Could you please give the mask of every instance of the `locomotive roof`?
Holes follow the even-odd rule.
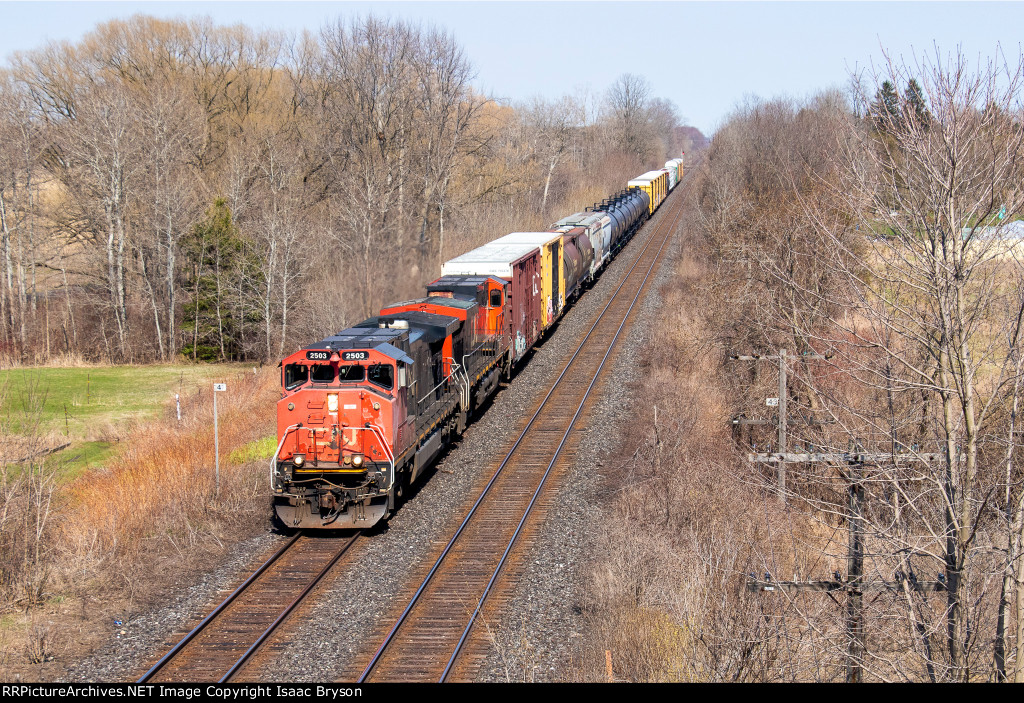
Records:
[[[440,300],[463,300],[470,305],[475,304],[482,305],[486,304],[487,281],[492,278],[503,286],[505,282],[498,278],[487,276],[459,275],[447,275],[440,278],[427,286],[428,292],[441,291],[448,292],[453,295],[464,296],[464,298],[440,298]]]
[[[435,290],[447,290],[448,287],[455,286],[475,286],[483,289],[489,279],[494,279],[499,285],[504,285],[504,281],[499,278],[493,276],[477,275],[444,275],[427,286],[428,292]]]
[[[372,317],[360,323],[356,327],[387,329],[400,329],[404,331],[404,327],[395,327],[395,322],[404,321],[408,326],[410,343],[422,338],[429,343],[434,343],[443,339],[457,331],[462,322],[458,318],[419,311],[405,311]]]
[[[425,304],[429,304],[447,307],[467,310],[475,306],[475,302],[467,300],[448,297],[436,296],[430,296],[391,304],[387,308]],[[480,278],[481,283],[487,279]]]
[[[408,345],[408,330],[402,329],[372,328],[355,327],[346,329],[319,342],[305,347],[311,350],[322,349],[335,350],[358,349],[373,349],[397,361],[409,364],[413,363],[412,359],[400,348]]]
[[[307,349],[342,349],[371,348],[377,344],[384,343],[390,343],[405,334],[406,330],[390,329],[364,328],[361,323],[353,327],[343,330],[336,334],[326,338],[317,344],[311,345]]]

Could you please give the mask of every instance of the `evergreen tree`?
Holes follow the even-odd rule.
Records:
[[[892,81],[885,80],[882,84],[876,95],[871,107],[871,113],[878,131],[891,132],[900,121],[899,96]]]
[[[923,91],[917,80],[913,78],[908,82],[906,96],[906,108],[905,112],[908,118],[912,118],[926,130],[927,130],[930,120],[930,116],[924,96]]]
[[[186,338],[181,348],[183,354],[196,360],[215,361],[240,357],[240,333],[243,322],[236,313],[240,306],[235,298],[241,296],[241,276],[244,272],[244,241],[233,221],[225,199],[217,198],[207,213],[206,218],[197,224],[184,239],[182,245],[187,264],[186,286],[190,299],[185,303],[183,333]]]

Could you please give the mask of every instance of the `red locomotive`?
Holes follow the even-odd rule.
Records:
[[[427,287],[427,297],[390,305],[378,315],[293,353],[282,361],[282,395],[277,407],[278,447],[270,465],[275,514],[286,527],[327,529],[368,527],[389,516],[406,488],[421,475],[443,449],[462,433],[472,413],[497,391],[500,379],[507,378],[603,262],[594,252],[617,251],[649,216],[650,194],[642,188],[631,188],[591,208],[584,219],[607,223],[606,229],[557,223],[546,233],[523,233],[498,240],[443,264],[442,276]]]

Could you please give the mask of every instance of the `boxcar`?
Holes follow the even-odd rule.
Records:
[[[506,324],[510,338],[513,363],[518,362],[536,342],[542,332],[540,289],[541,263],[540,252],[538,245],[502,243],[496,241],[484,245],[442,264],[442,279],[463,276],[497,277],[509,283],[504,292],[505,299]]]

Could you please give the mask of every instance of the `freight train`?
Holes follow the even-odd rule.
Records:
[[[387,306],[379,314],[288,355],[281,363],[282,394],[277,406],[277,449],[269,467],[274,515],[285,527],[307,529],[367,528],[391,516],[404,492],[465,429],[470,418],[522,364],[528,354],[682,179],[684,162],[681,157],[629,181],[624,190],[582,211],[556,221],[547,232],[513,232],[444,263],[440,277],[428,285],[424,297]]]

